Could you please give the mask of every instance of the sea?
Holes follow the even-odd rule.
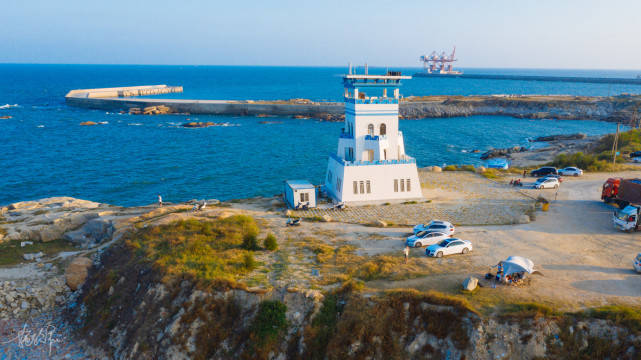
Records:
[[[342,94],[341,76],[348,69],[341,67],[165,66],[0,64],[0,116],[12,116],[0,121],[0,205],[55,196],[69,196],[122,206],[143,205],[155,202],[159,194],[168,202],[215,198],[223,200],[280,194],[286,179],[306,179],[320,185],[325,175],[328,154],[336,150],[342,123],[280,117],[264,118],[233,116],[174,115],[139,116],[70,107],[65,104],[64,95],[73,89],[158,84],[183,85],[184,92],[159,97],[199,99],[280,99],[303,98],[318,100],[340,101]],[[496,116],[400,120],[408,154],[416,158],[419,167],[448,164],[483,164],[475,150],[531,145],[528,140],[537,136],[580,132],[596,135],[613,132],[616,125],[600,121],[533,120]],[[401,90],[402,95],[544,94],[589,95],[614,95],[624,93],[641,93],[641,86],[636,85],[446,78],[406,79]],[[462,69],[468,73],[612,77],[636,77],[640,71],[502,69]],[[228,122],[233,126],[201,128],[184,128],[179,125],[188,121]],[[393,68],[409,75],[419,72],[419,68]],[[369,67],[369,73],[381,73],[388,69]],[[84,121],[97,122],[98,126],[79,126]]]

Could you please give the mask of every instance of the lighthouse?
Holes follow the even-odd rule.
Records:
[[[351,74],[351,67],[349,73],[343,76],[345,113],[345,122],[339,138],[337,152],[329,155],[325,184],[325,190],[330,197],[337,202],[351,203],[417,199],[423,198],[415,159],[405,153],[404,139],[398,125],[399,103],[401,80],[412,78],[408,76],[402,76],[400,72],[389,71],[384,75]]]

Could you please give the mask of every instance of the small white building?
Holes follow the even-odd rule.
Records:
[[[411,79],[411,76],[401,76],[400,72],[389,72],[385,75],[359,75],[350,73],[344,76],[345,125],[339,138],[337,152],[330,154],[326,176],[325,191],[337,202],[353,203],[376,201],[422,199],[422,193],[415,159],[405,153],[403,133],[398,129],[399,97],[399,89],[402,79]],[[378,96],[372,96],[371,92],[379,92]],[[393,92],[388,97],[388,90]]]
[[[310,182],[303,180],[289,180],[285,182],[285,190],[284,188],[285,199],[288,206],[293,209],[297,209],[305,207],[311,208],[316,207],[316,187]]]

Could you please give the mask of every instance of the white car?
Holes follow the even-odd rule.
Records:
[[[429,257],[435,257],[439,258],[443,256],[454,254],[466,254],[473,249],[471,242],[466,240],[462,240],[457,238],[450,238],[452,239],[447,239],[437,244],[431,245],[426,248],[426,255]]]
[[[432,245],[440,242],[450,237],[450,235],[446,233],[438,231],[429,231],[425,230],[419,232],[416,234],[411,236],[406,239],[406,245],[410,247],[420,247],[428,245]]]
[[[537,189],[558,189],[560,183],[558,179],[556,178],[543,178],[536,182],[535,181],[534,188]]]
[[[582,176],[584,171],[576,167],[566,167],[566,168],[558,170],[558,174],[564,176]]]
[[[433,220],[428,224],[418,224],[413,228],[413,232],[416,236],[416,234],[422,231],[437,231],[446,233],[450,235],[454,234],[455,230],[454,226],[450,222],[437,220]]]

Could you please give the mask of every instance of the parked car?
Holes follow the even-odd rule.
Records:
[[[421,231],[438,231],[446,233],[450,235],[454,234],[455,230],[454,226],[450,222],[437,220],[433,220],[427,224],[419,224],[414,227],[413,231],[414,235]]]
[[[443,256],[460,253],[465,254],[473,249],[471,242],[466,240],[462,240],[457,238],[452,238],[441,241],[440,243],[429,246],[426,249],[426,255],[429,257],[435,257],[439,258]]]
[[[557,179],[559,182],[563,182],[563,177],[560,175],[547,175],[543,177],[538,179],[537,181],[541,181],[546,179],[553,178]]]
[[[558,173],[557,169],[554,167],[541,167],[541,168],[531,171],[531,176],[535,177],[539,177],[549,175],[557,175]]]
[[[641,273],[641,253],[639,253],[634,260],[633,264],[634,268],[637,273]]]
[[[428,245],[432,245],[437,243],[450,237],[450,235],[444,232],[438,231],[429,231],[425,230],[417,233],[417,234],[410,236],[406,240],[406,245],[410,247],[420,247]]]
[[[641,157],[641,151],[636,151],[634,152],[633,152],[629,154],[630,158],[637,158]]]
[[[641,157],[633,157],[631,158],[632,162],[636,163],[640,163],[641,161]]]
[[[584,171],[576,167],[566,167],[566,168],[558,170],[558,174],[560,175],[567,176],[582,176]]]
[[[537,189],[556,189],[558,188],[560,183],[558,179],[556,178],[545,178],[540,181],[535,182],[534,188]]]

